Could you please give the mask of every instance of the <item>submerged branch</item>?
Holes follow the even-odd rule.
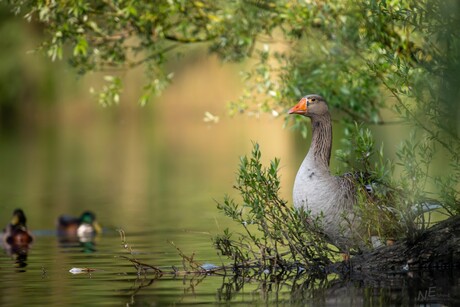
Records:
[[[124,249],[128,250],[130,257],[122,255],[118,257],[126,259],[128,260],[133,264],[137,271],[137,272],[139,276],[142,272],[145,276],[146,274],[148,269],[154,270],[153,271],[157,277],[161,277],[163,273],[163,271],[157,267],[141,262],[134,257],[134,253],[131,247],[127,242],[125,233],[123,229],[118,229],[118,231],[120,235],[121,242]]]

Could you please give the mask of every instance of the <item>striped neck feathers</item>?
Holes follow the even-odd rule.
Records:
[[[332,140],[332,128],[330,114],[326,112],[326,114],[319,116],[311,116],[312,135],[312,139],[310,148],[308,154],[309,157],[314,159],[314,163],[320,166],[326,167],[328,170],[330,161],[331,154]]]

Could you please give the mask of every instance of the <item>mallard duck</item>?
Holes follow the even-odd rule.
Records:
[[[84,211],[80,217],[75,217],[64,215],[60,216],[58,220],[57,231],[59,236],[80,237],[90,237],[95,235],[101,232],[101,228],[97,222],[96,217],[94,213],[90,211]]]
[[[4,244],[13,247],[24,247],[29,245],[33,241],[33,237],[27,228],[26,223],[26,218],[24,212],[20,209],[14,210],[12,218],[10,222],[5,228],[3,234],[3,240]]]

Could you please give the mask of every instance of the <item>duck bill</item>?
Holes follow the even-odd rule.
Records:
[[[17,215],[13,215],[13,216],[10,223],[12,224],[10,225],[18,225],[20,221],[19,217]]]
[[[94,221],[93,226],[96,234],[98,234],[102,233],[102,227],[96,222],[98,221]]]
[[[299,102],[288,111],[288,114],[305,114],[307,110],[307,102],[305,98],[302,98]]]

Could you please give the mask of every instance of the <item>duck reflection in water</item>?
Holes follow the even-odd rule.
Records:
[[[90,211],[84,211],[80,217],[76,217],[65,215],[59,216],[57,224],[57,232],[60,243],[62,247],[74,247],[81,246],[83,252],[91,253],[95,251],[95,237],[103,231],[97,222],[95,214]]]
[[[24,212],[20,209],[14,210],[12,218],[10,222],[3,231],[2,236],[2,245],[7,254],[11,256],[15,261],[17,267],[22,268],[26,266],[27,257],[29,249],[31,245],[34,240],[32,234],[28,230],[26,224],[26,218]]]

